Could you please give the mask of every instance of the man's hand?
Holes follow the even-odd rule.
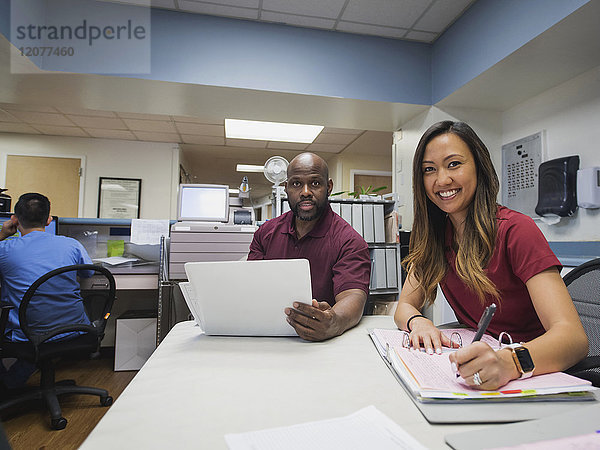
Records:
[[[17,217],[13,215],[10,219],[4,222],[0,231],[0,240],[3,240],[13,235],[18,231],[17,227],[18,223]]]
[[[310,341],[322,341],[341,334],[344,330],[339,325],[338,317],[332,307],[326,302],[318,302],[313,299],[312,305],[296,302],[293,304],[293,308],[285,308],[284,312],[288,316],[287,321],[296,331],[301,338]]]

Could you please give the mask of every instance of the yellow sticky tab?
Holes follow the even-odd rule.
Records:
[[[108,313],[104,316],[104,320],[107,320],[110,315],[110,312]]]

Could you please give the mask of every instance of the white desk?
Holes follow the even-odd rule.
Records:
[[[200,334],[192,322],[180,322],[169,333],[138,374],[84,442],[81,449],[103,449],[201,448],[212,449],[227,448],[223,436],[228,433],[244,432],[348,415],[368,405],[374,405],[430,449],[448,448],[444,442],[444,434],[479,429],[490,425],[429,425],[381,359],[366,332],[367,328],[394,327],[392,316],[367,316],[357,327],[334,339],[320,343],[310,343],[297,338],[271,338],[211,337]]]

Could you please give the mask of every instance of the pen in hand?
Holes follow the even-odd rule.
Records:
[[[497,304],[493,303],[485,309],[479,321],[477,329],[474,337],[472,343],[479,341],[483,336],[496,310],[496,305]],[[457,371],[456,378],[457,378],[461,375]]]

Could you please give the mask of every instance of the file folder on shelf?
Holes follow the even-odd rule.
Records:
[[[366,203],[362,205],[363,209],[363,236],[366,242],[371,243],[375,242],[374,227],[374,204]]]
[[[398,282],[397,263],[396,248],[385,248],[386,264],[386,268],[387,288],[398,288]]]
[[[360,203],[352,203],[352,225],[359,235],[363,236],[363,216],[362,209],[363,205]]]
[[[345,220],[351,225],[352,225],[352,204],[350,203],[342,203],[340,204],[341,208],[341,217]]]
[[[385,243],[385,237],[384,214],[384,204],[373,204],[374,212],[374,233],[375,243]]]

